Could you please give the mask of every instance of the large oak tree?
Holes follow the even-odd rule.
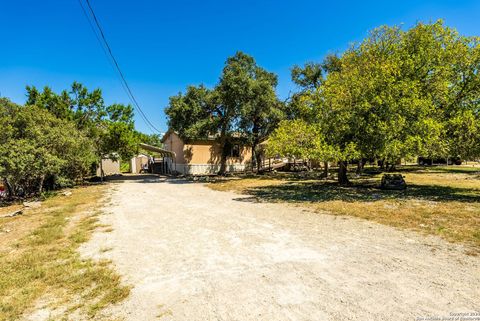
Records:
[[[257,169],[260,165],[260,158],[259,143],[269,135],[283,117],[283,105],[276,97],[275,88],[277,84],[277,77],[273,74],[258,66],[253,57],[238,51],[234,56],[228,58],[223,69],[219,82],[213,89],[208,89],[204,86],[189,86],[186,91],[170,98],[169,104],[165,110],[168,120],[169,127],[177,132],[182,138],[187,140],[209,136],[215,136],[221,148],[220,174],[225,173],[228,154],[227,146],[232,144],[233,140],[242,140],[252,146],[252,164],[257,164]]]

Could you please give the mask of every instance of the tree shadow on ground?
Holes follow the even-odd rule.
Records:
[[[284,201],[293,203],[302,202],[324,202],[337,200],[349,202],[371,202],[390,199],[401,200],[415,199],[431,201],[454,201],[470,203],[476,202],[480,202],[480,191],[466,188],[461,188],[433,185],[418,185],[412,184],[408,185],[407,189],[402,191],[392,190],[384,190],[372,183],[365,182],[361,184],[355,184],[348,186],[341,186],[333,182],[289,182],[285,184],[256,187],[246,189],[245,193],[260,201],[266,201],[273,202]],[[253,201],[246,198],[241,198],[238,200],[247,201]]]

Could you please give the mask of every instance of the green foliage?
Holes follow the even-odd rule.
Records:
[[[449,139],[448,140],[450,148],[450,155],[454,157],[462,156],[467,159],[473,159],[480,156],[480,116],[475,114],[473,110],[460,110],[449,119],[446,125]]]
[[[323,68],[321,64],[311,62],[305,64],[303,68],[299,66],[294,66],[291,71],[292,81],[303,89],[315,89],[321,85],[324,79],[323,76]]]
[[[280,120],[284,119],[284,106],[278,99],[275,92],[277,84],[277,76],[258,66],[253,58],[240,52],[233,57],[229,58],[218,87],[217,87],[223,100],[232,104],[231,109],[237,111],[238,130],[246,140],[252,147],[252,165],[257,165],[257,171],[260,167],[260,152],[258,146],[277,126]]]
[[[352,159],[358,157],[358,152],[354,143],[349,143],[342,150],[337,146],[329,144],[325,136],[323,135],[319,126],[315,124],[310,124],[305,121],[300,119],[294,120],[286,120],[282,121],[269,138],[267,146],[267,155],[272,156],[281,155],[301,159],[306,159],[322,161],[336,161],[344,159]]]
[[[292,69],[292,80],[300,87],[300,91],[293,96],[288,106],[289,119],[301,119],[314,127],[292,123],[283,124],[269,142],[275,150],[309,157],[308,150],[317,150],[312,137],[307,139],[295,131],[305,131],[306,136],[324,137],[325,144],[334,150],[332,159],[342,162],[354,158],[379,158],[394,163],[401,158],[410,158],[415,156],[476,158],[480,156],[479,146],[480,136],[480,37],[463,37],[454,30],[444,26],[442,20],[431,24],[418,24],[406,31],[396,27],[381,27],[373,30],[365,40],[349,49],[340,56],[328,56],[322,64],[308,63],[303,68],[296,66]],[[294,153],[288,144],[297,144],[297,137],[310,143],[305,151],[302,144],[294,148],[302,150]],[[320,158],[328,159],[327,155],[319,153]],[[293,135],[290,139],[284,135]]]
[[[72,121],[80,131],[81,131],[88,137],[93,148],[98,161],[103,158],[110,158],[114,159],[119,158],[128,159],[133,156],[137,149],[138,137],[135,132],[133,118],[134,114],[132,105],[114,104],[109,106],[105,106],[101,90],[97,89],[90,91],[84,86],[77,82],[73,82],[70,92],[64,91],[59,95],[53,93],[49,87],[45,87],[43,92],[39,92],[35,87],[27,87],[27,105],[35,105],[45,109],[59,118]]]
[[[0,178],[4,180],[10,196],[27,196],[41,193],[43,188],[52,189],[58,187],[72,185],[76,180],[91,175],[92,167],[103,157],[128,159],[136,152],[139,135],[134,131],[133,108],[128,105],[116,104],[105,106],[100,89],[90,91],[81,84],[74,82],[70,92],[64,91],[57,95],[47,86],[40,92],[34,87],[27,87],[27,102],[25,106],[18,106],[5,99],[0,100],[0,127],[4,129],[0,141]]]
[[[379,157],[393,162],[402,157],[418,155],[443,157],[450,156],[470,157],[475,156],[467,152],[475,150],[473,141],[478,138],[474,124],[478,122],[478,110],[480,96],[478,38],[460,36],[457,32],[444,26],[442,21],[431,24],[418,24],[410,30],[404,31],[396,27],[383,27],[376,29],[361,44],[346,51],[341,58],[341,70],[329,73],[324,84],[317,93],[321,98],[318,110],[328,109],[326,130],[332,132],[335,142],[342,144],[352,142],[356,143],[363,158]]]
[[[232,139],[242,139],[252,145],[253,155],[258,155],[257,147],[259,143],[267,137],[283,117],[283,106],[276,97],[275,88],[277,84],[277,76],[258,66],[252,57],[241,52],[237,52],[234,56],[228,58],[217,86],[213,89],[208,89],[204,86],[189,86],[185,94],[180,93],[170,98],[169,106],[164,110],[168,118],[169,127],[177,132],[182,138],[186,140],[210,136],[214,136],[218,139],[222,153],[221,163],[222,167],[221,172],[225,171],[226,158],[225,147],[230,144]]]
[[[315,144],[313,140],[315,137],[315,133],[314,126],[308,124],[304,121],[299,119],[297,120],[285,120],[280,123],[278,128],[273,132],[268,141],[267,146],[267,155],[272,156],[280,155],[290,157],[301,159],[302,158],[308,158],[309,153],[311,153],[315,147]]]
[[[22,195],[28,195],[41,192],[46,180],[51,180],[49,184],[54,186],[60,182],[70,181],[83,176],[88,175],[94,155],[87,137],[75,127],[74,123],[56,117],[44,109],[36,106],[18,106],[3,98],[0,102],[0,125],[4,130],[0,139],[0,175],[6,182],[11,196]]]
[[[140,132],[136,132],[136,136],[137,136],[136,140],[141,143],[144,143],[149,145],[156,146],[161,148],[163,145],[162,141],[162,136],[159,135],[161,134],[145,134]]]
[[[203,86],[189,86],[185,94],[179,93],[178,95],[170,97],[169,102],[169,106],[164,110],[168,118],[168,125],[179,134],[182,139],[187,140],[206,136],[215,130],[215,126],[213,123],[214,106],[213,101],[214,97],[212,91]]]
[[[118,159],[119,157],[123,159],[129,159],[134,156],[138,146],[137,137],[131,125],[121,122],[115,122],[111,121],[104,124],[104,127],[99,136],[99,145],[96,151],[103,157],[109,157],[113,159]]]

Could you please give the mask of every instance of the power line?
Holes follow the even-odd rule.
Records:
[[[112,61],[112,60],[106,49],[104,44],[100,38],[99,34],[98,36],[98,31],[96,30],[94,25],[93,25],[90,17],[85,9],[84,4],[83,6],[82,0],[78,0],[78,1],[85,16],[88,22],[90,27],[96,38],[107,60],[113,69],[115,70],[116,68]],[[121,84],[123,89],[127,92],[127,95],[131,101],[131,99],[129,95],[126,88],[122,80],[119,76],[117,72],[115,72],[115,74],[120,81]]]
[[[106,58],[106,59],[112,68],[112,69],[116,71],[116,68],[113,62],[111,57],[107,51],[106,47],[104,43],[101,39],[99,35],[99,33],[92,22],[92,20],[90,16],[85,9],[85,7],[81,0],[78,0],[78,1],[91,29],[95,36]],[[130,96],[126,87],[123,81],[118,72],[114,72],[115,75],[118,79],[124,91],[126,92],[127,96],[132,103],[133,105],[133,100]],[[150,129],[153,133],[157,130],[151,127],[143,114],[140,114],[141,118]]]
[[[129,86],[121,69],[116,59],[106,38],[102,28],[98,19],[91,5],[89,0],[86,0],[86,3],[96,25],[98,29],[99,35],[96,31],[95,27],[94,27],[88,14],[85,9],[81,0],[78,0],[83,11],[92,29],[104,52],[109,59],[109,56],[112,60],[108,59],[110,63],[118,73],[120,81],[124,90],[126,91],[127,95],[135,107],[140,113],[141,117],[150,128],[159,133],[162,133],[151,122],[141,108],[138,102]]]
[[[112,60],[114,64],[115,69],[117,70],[122,82],[124,89],[134,105],[139,111],[142,117],[148,126],[155,131],[160,132],[150,121],[141,108],[131,90],[123,74],[107,40],[97,17],[89,1],[90,0],[86,0],[87,5],[94,19],[94,21],[99,31],[104,44],[108,51],[108,53]]]
[[[105,46],[108,51],[108,55],[113,63],[113,67],[117,70],[122,86],[135,107],[139,110],[141,116],[147,125],[154,131],[160,132],[150,121],[146,115],[141,108],[126,80],[122,71],[121,70],[117,61],[106,38],[102,28],[96,15],[89,1],[90,0],[86,0],[87,5],[94,19],[94,21],[100,33],[100,35],[104,42],[100,41],[100,42],[105,53]],[[98,35],[95,31],[98,40]]]

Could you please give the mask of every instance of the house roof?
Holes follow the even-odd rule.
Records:
[[[168,129],[167,133],[166,131],[165,133],[161,139],[161,142],[164,143],[165,143],[166,139],[173,133],[177,134],[178,136],[178,133],[177,133],[171,129]]]
[[[219,136],[219,134],[214,134],[216,135],[210,135],[201,137],[197,137],[193,139],[190,140],[193,141],[215,141]],[[165,142],[169,136],[173,133],[180,137],[180,136],[177,132],[172,129],[169,129],[164,135],[161,140],[163,144]],[[234,132],[232,135],[233,138],[242,138],[242,133],[238,132]]]
[[[200,141],[213,141],[217,139],[218,137],[218,135],[209,135],[205,137],[198,137],[191,140]],[[171,129],[169,129],[164,135],[161,140],[164,143],[169,136],[174,133],[175,134],[180,137],[180,135],[175,131]]]

